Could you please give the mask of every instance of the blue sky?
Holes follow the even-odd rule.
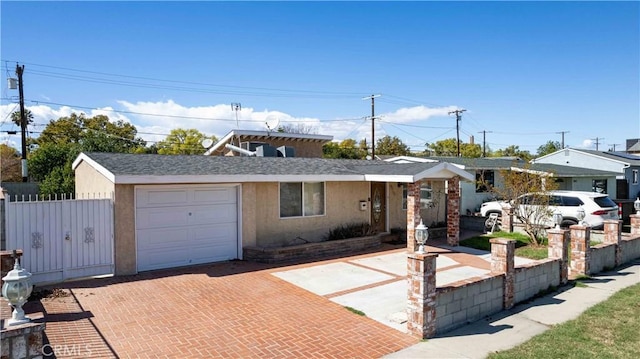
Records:
[[[30,128],[34,138],[48,121],[75,112],[102,114],[134,123],[145,140],[158,141],[173,128],[195,128],[206,134],[221,137],[234,128],[264,129],[264,121],[276,118],[283,124],[303,123],[339,140],[370,138],[371,102],[362,98],[376,93],[376,138],[383,135],[398,136],[414,150],[423,150],[425,143],[456,137],[455,118],[447,112],[464,107],[459,138],[467,143],[472,135],[479,144],[485,130],[487,145],[494,150],[514,145],[533,153],[548,140],[560,141],[564,130],[566,146],[595,149],[594,139],[599,138],[599,149],[624,148],[625,139],[640,138],[640,2],[92,2],[0,2],[1,29],[2,99],[0,106],[1,131],[15,129],[6,116],[16,108],[17,91],[8,89],[6,77],[14,77],[16,62],[26,65],[24,78],[26,105],[34,114],[36,124]],[[1,132],[0,141],[19,147],[19,137]],[[242,103],[237,123],[230,103]]]

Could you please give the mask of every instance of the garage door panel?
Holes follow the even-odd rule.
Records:
[[[190,208],[192,211],[189,217],[189,225],[204,225],[220,223],[237,222],[237,208],[235,204],[221,204],[219,205],[199,206]]]
[[[181,247],[171,251],[151,249],[146,251],[144,256],[139,257],[138,262],[139,260],[138,266],[144,270],[150,270],[168,268],[183,266],[189,265],[189,248]]]
[[[178,190],[180,189],[170,190],[156,190],[147,189],[143,190],[137,191],[136,198],[136,204],[138,208],[153,207],[166,206],[183,205],[188,203],[189,197],[189,193],[187,189]]]
[[[138,209],[136,218],[137,224],[137,228],[140,229],[167,228],[179,226],[188,226],[190,221],[189,214],[187,208],[181,208],[170,207],[166,208],[152,208]]]
[[[173,250],[177,248],[184,247],[184,245],[189,239],[189,230],[182,228],[178,228],[174,229],[168,229],[146,230],[138,231],[138,250],[147,251],[152,249],[169,250]]]
[[[231,187],[229,188],[197,188],[190,191],[190,194],[192,198],[192,203],[196,204],[203,203],[221,203],[236,204],[236,187]]]

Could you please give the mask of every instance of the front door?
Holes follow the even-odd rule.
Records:
[[[385,232],[386,230],[386,183],[378,182],[371,182],[371,224],[372,228],[376,233]]]

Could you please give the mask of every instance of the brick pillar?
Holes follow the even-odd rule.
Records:
[[[436,259],[439,254],[425,253],[427,254],[409,253],[407,258],[408,280],[408,288],[407,327],[409,334],[417,336],[423,339],[433,337],[436,331],[436,308],[437,304],[436,287]]]
[[[590,275],[590,232],[591,230],[589,226],[577,225],[572,225],[570,228],[571,254],[571,260],[570,262],[572,274],[577,274]]]
[[[459,246],[460,220],[460,176],[454,176],[448,180],[447,201],[448,199],[447,214],[447,244],[451,246]]]
[[[515,250],[515,245],[516,241],[502,238],[490,238],[491,248],[491,272],[495,274],[504,274],[504,288],[503,305],[504,309],[508,309],[514,306],[515,278],[515,266],[514,262]]]
[[[638,214],[631,214],[630,217],[631,231],[631,235],[640,236],[640,215]]]
[[[565,285],[568,281],[569,265],[569,255],[570,237],[569,230],[555,229],[551,229],[547,231],[548,237],[548,258],[553,259],[560,259],[560,283]]]
[[[415,240],[415,227],[419,224],[421,219],[420,210],[420,181],[407,184],[407,251],[411,253],[415,252],[418,246]]]
[[[622,220],[604,220],[604,244],[615,244],[615,265],[616,267],[620,265],[622,261],[621,235],[622,225]]]
[[[511,208],[504,208],[502,209],[501,222],[501,231],[508,232],[510,233],[513,232],[513,209]]]

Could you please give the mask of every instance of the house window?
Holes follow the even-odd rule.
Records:
[[[280,218],[294,217],[317,216],[325,214],[325,187],[324,182],[284,182],[280,184]]]
[[[490,191],[494,184],[494,170],[477,170],[476,173],[476,191],[477,193]]]
[[[432,187],[432,183],[429,181],[421,183],[420,190],[420,200],[422,209],[426,208],[430,208],[433,201]],[[408,195],[407,184],[403,184],[403,194],[402,209],[405,210],[407,209],[407,197]]]
[[[607,192],[607,180],[605,179],[594,179],[592,182],[592,191],[594,192],[606,194]]]
[[[638,184],[639,178],[639,171],[637,169],[633,169],[635,170],[632,170],[632,184]]]

